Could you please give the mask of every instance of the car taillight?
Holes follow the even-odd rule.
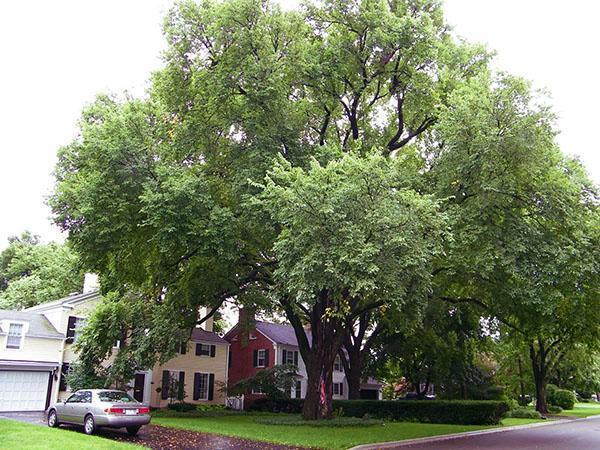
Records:
[[[149,414],[150,410],[150,408],[146,407],[142,407],[138,409],[138,413],[141,414]]]
[[[112,407],[108,407],[110,408],[106,408],[105,411],[108,414],[124,414],[124,408]]]

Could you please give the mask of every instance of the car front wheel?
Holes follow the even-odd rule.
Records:
[[[94,433],[96,426],[95,428],[95,423],[94,419],[91,415],[87,415],[85,419],[84,424],[84,431],[87,435],[91,435]]]
[[[130,436],[136,436],[139,431],[141,427],[139,426],[132,426],[126,428],[127,432]]]
[[[55,410],[51,410],[48,414],[47,421],[48,426],[51,427],[57,427],[59,424],[56,412]]]

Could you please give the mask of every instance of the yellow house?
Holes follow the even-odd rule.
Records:
[[[219,387],[227,384],[229,343],[213,331],[213,322],[210,318],[200,327],[194,328],[189,342],[182,344],[178,355],[161,365],[157,365],[149,370],[137,372],[130,384],[130,392],[137,400],[149,404],[153,407],[164,407],[169,403],[168,392],[169,380],[173,378],[183,384],[185,396],[183,400],[190,403],[225,404],[226,398]],[[71,364],[77,360],[77,353],[72,349],[80,330],[87,318],[102,300],[98,291],[84,288],[84,293],[74,295],[30,308],[23,313],[43,317],[59,336],[53,349],[56,357],[52,360],[57,369],[53,371],[49,368],[45,373],[47,381],[50,371],[52,380],[47,383],[48,397],[49,401],[63,400],[71,394],[65,376],[68,372]],[[42,344],[36,344],[32,341],[27,350],[27,358],[34,360],[44,352]],[[118,351],[119,342],[115,342],[114,352]],[[43,409],[37,401],[35,409]],[[2,397],[2,388],[0,384],[0,400]]]

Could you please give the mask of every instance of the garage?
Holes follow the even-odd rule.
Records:
[[[0,412],[13,411],[41,411],[45,409],[49,390],[49,384],[51,372],[47,371],[29,371],[7,370],[0,370]]]

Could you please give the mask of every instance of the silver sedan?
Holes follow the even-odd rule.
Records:
[[[97,427],[103,427],[118,428],[125,427],[130,435],[136,435],[140,428],[150,422],[150,410],[149,406],[138,402],[123,391],[104,389],[91,389],[87,390],[80,390],[68,397],[66,401],[53,404],[47,409],[47,424],[51,427],[56,427],[61,423],[83,425],[85,433],[89,435],[93,434]]]

